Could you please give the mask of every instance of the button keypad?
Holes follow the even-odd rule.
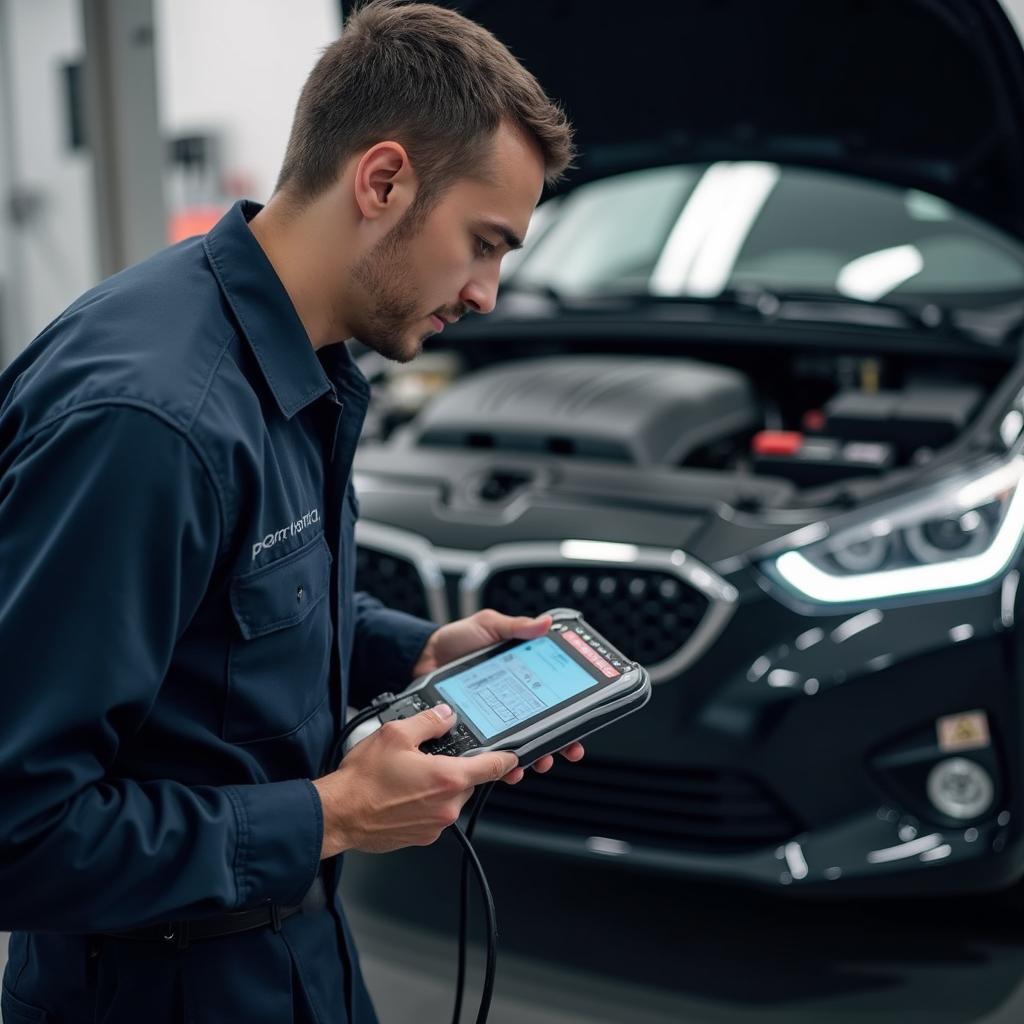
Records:
[[[448,756],[458,756],[462,753],[479,745],[466,725],[460,723],[443,736],[421,744],[420,748],[424,753]]]
[[[601,655],[607,658],[616,669],[625,669],[629,664],[617,652],[610,648],[597,637],[588,632],[584,627],[577,626],[572,629],[587,645]]]

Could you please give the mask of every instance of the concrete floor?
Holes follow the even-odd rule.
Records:
[[[919,902],[795,903],[741,890],[639,874],[605,863],[583,865],[480,847],[497,904],[501,946],[490,1024],[792,1024],[853,1024],[1019,1024],[1024,1018],[1024,921],[998,897]],[[368,984],[383,1024],[446,1023],[450,1018],[456,954],[454,939],[458,846],[446,838],[434,847],[378,857],[349,855],[343,885]],[[475,1019],[481,959],[478,948],[472,958],[464,1021]],[[7,936],[0,935],[0,969],[5,959]],[[480,924],[479,905],[474,904],[473,923]]]
[[[480,851],[494,892],[502,938],[492,1024],[670,1024],[843,1024],[870,1020],[876,1024],[1017,1024],[1024,1019],[1024,929],[1019,912],[1008,913],[1005,898],[839,903],[790,902],[743,890],[638,874],[604,863],[581,865],[481,847]],[[455,971],[456,843],[443,840],[433,848],[378,857],[350,856],[343,883],[367,978],[383,1024],[449,1020]],[[464,1019],[474,1019],[479,988],[471,984]]]

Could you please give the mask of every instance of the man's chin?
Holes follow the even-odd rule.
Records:
[[[383,338],[377,337],[361,338],[362,343],[386,358],[399,363],[406,363],[411,361],[419,355],[427,338],[431,337],[433,332],[428,332],[421,336],[387,337]]]
[[[424,342],[429,335],[415,342],[411,346],[406,348],[401,354],[391,357],[400,363],[408,363],[415,359],[422,351]]]

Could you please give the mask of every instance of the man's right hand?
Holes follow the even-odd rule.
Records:
[[[357,745],[345,757],[338,770],[314,782],[322,801],[324,820],[324,836],[321,857],[330,857],[346,850],[381,853],[409,846],[424,846],[435,842],[443,830],[455,822],[477,785],[502,779],[519,764],[515,755],[509,752],[493,752],[462,758],[424,754],[418,747],[427,740],[441,736],[452,728],[456,721],[447,706],[438,706],[407,719],[388,722]],[[442,708],[449,714],[443,718]]]

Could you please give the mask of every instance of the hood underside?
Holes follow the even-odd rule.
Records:
[[[1024,50],[997,0],[691,0],[629,6],[617,0],[447,0],[500,37],[566,109],[576,129],[581,155],[569,182],[670,162],[752,159],[834,168],[929,191],[1024,237],[1024,199],[1018,185],[1024,170]]]

